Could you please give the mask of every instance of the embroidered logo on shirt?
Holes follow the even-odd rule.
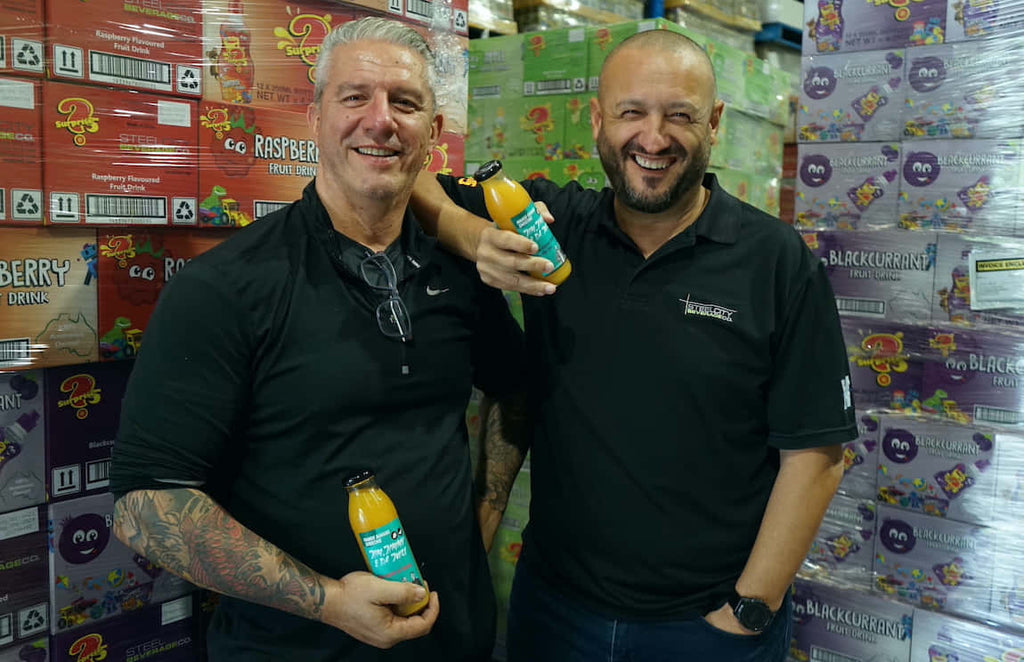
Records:
[[[850,409],[853,405],[851,391],[851,377],[848,375],[841,380],[841,386],[844,404],[844,409]]]
[[[426,288],[426,292],[428,296],[436,296],[449,291],[451,287],[441,288],[434,288],[428,285]]]
[[[685,299],[679,299],[683,310],[683,315],[694,315],[713,318],[726,322],[733,323],[733,315],[738,311],[713,303],[704,303],[691,300],[689,293]]]

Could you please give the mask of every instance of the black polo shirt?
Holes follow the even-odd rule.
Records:
[[[495,397],[521,387],[522,337],[500,292],[481,284],[472,264],[445,253],[407,215],[400,240],[386,251],[398,265],[401,296],[411,313],[413,340],[405,344],[381,334],[374,310],[385,295],[368,288],[354,272],[367,249],[336,233],[311,183],[301,200],[251,225],[188,264],[164,289],[128,386],[113,461],[110,489],[119,496],[131,490],[167,488],[162,479],[200,486],[240,522],[318,572],[334,578],[366,568],[349,525],[344,480],[359,468],[370,468],[394,502],[423,575],[440,597],[440,617],[430,635],[383,651],[358,643],[336,628],[236,599],[222,598],[208,635],[215,661],[487,660],[493,645],[495,611],[493,593],[474,512],[465,413],[473,384]],[[215,567],[228,561],[211,550],[199,560]]]
[[[534,199],[545,201],[556,220],[552,229],[573,264],[573,273],[551,297],[524,297],[524,315],[537,426],[531,460],[532,502],[521,560],[558,589],[610,616],[645,619],[677,618],[705,610],[728,594],[749,556],[778,468],[778,451],[843,443],[856,437],[845,350],[830,284],[822,267],[790,227],[727,194],[709,174],[703,183],[712,193],[706,209],[696,222],[646,259],[614,221],[612,190],[588,191],[573,183],[562,189],[543,179],[524,183]],[[483,216],[483,196],[470,180],[438,178],[454,200]]]

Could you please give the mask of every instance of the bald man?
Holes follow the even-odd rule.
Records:
[[[845,349],[831,289],[823,268],[791,228],[727,194],[706,170],[722,112],[712,67],[703,49],[682,35],[652,30],[623,41],[606,59],[591,112],[593,132],[611,187],[599,192],[542,181],[523,182],[534,199],[545,203],[555,220],[551,228],[573,263],[573,275],[557,289],[526,272],[551,270],[528,239],[490,227],[479,188],[470,180],[420,178],[414,199],[420,215],[435,220],[442,243],[477,262],[482,279],[492,286],[543,296],[524,297],[524,316],[534,389],[530,410],[533,424],[531,513],[511,595],[508,651],[511,662],[618,660],[783,661],[792,634],[788,590],[842,475],[841,444],[856,436]],[[520,448],[485,446],[488,474],[478,510],[486,537],[493,534],[522,458]]]

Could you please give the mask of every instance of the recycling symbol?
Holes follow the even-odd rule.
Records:
[[[199,81],[196,72],[190,68],[182,68],[179,79],[179,88],[186,91],[193,91],[199,89]]]
[[[46,622],[42,611],[38,608],[31,608],[23,612],[20,627],[21,634],[29,634],[45,627]]]
[[[16,211],[19,215],[26,216],[36,216],[39,212],[39,206],[37,201],[33,195],[28,193],[24,193],[16,204]]]
[[[38,51],[30,44],[24,44],[16,56],[17,64],[28,67],[37,67],[40,63],[40,59]]]
[[[181,201],[176,208],[174,213],[176,221],[180,222],[191,221],[195,215],[191,204],[187,201]]]

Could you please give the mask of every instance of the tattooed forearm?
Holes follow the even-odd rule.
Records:
[[[530,432],[524,397],[518,396],[504,399],[496,403],[485,396],[481,404],[481,416],[482,420],[480,461],[477,468],[476,482],[479,502],[497,512],[499,516],[506,508],[509,494],[530,444]]]
[[[129,493],[115,503],[114,532],[120,540],[151,561],[199,586],[312,619],[320,619],[325,599],[323,577],[242,525],[204,493],[194,489],[180,488],[163,490],[138,490]]]

